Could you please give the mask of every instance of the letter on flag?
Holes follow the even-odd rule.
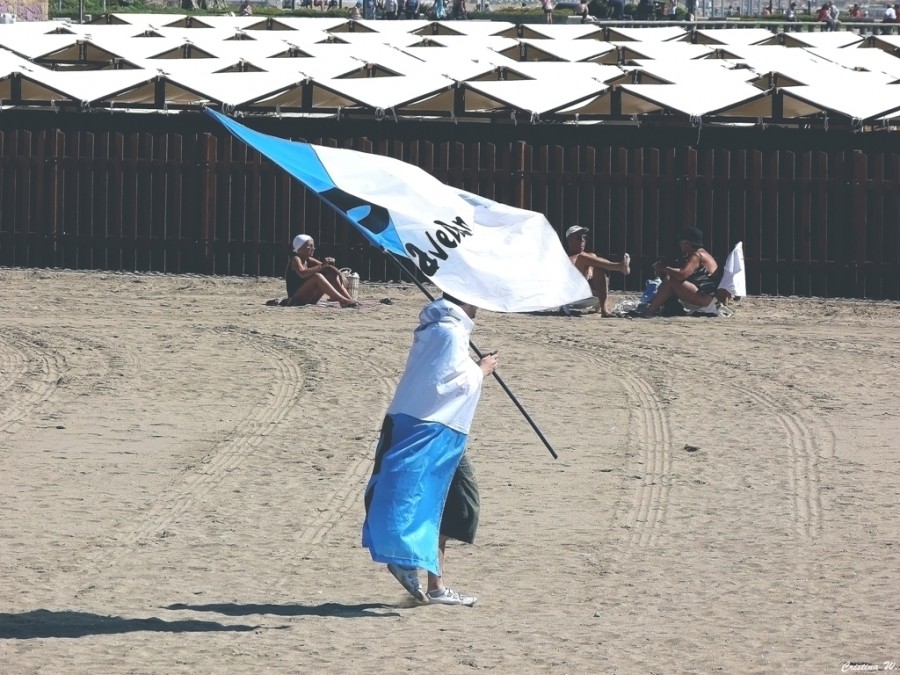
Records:
[[[446,185],[418,167],[395,159],[346,149],[336,149],[283,139],[255,131],[207,108],[207,112],[240,139],[274,162],[333,207],[374,245],[393,254],[411,259],[418,269],[444,291],[479,308],[501,312],[529,312],[575,303],[592,296],[588,283],[569,260],[555,231],[542,214],[509,206]]]

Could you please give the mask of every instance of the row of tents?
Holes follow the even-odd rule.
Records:
[[[0,105],[2,109],[39,107],[71,110],[178,111],[208,106],[232,113],[466,121],[507,121],[517,123],[693,124],[835,126],[865,130],[894,127],[900,114],[900,35],[862,36],[852,31],[775,33],[765,28],[603,27],[596,24],[519,25],[500,21],[373,21],[326,18],[199,17],[175,14],[112,14],[101,23],[33,22],[0,25]]]

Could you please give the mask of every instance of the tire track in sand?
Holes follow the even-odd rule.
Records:
[[[0,392],[0,402],[7,399],[0,409],[0,433],[14,433],[37,405],[52,398],[59,386],[66,370],[66,358],[42,340],[30,338],[22,332],[12,329],[1,329],[0,334],[0,368],[3,372],[4,387]]]
[[[12,341],[8,335],[0,334],[0,377],[0,396],[4,396],[5,392],[12,388],[15,383],[22,379],[27,371],[29,360],[27,354],[21,349],[13,345]]]
[[[288,338],[241,331],[229,326],[220,331],[235,336],[266,357],[266,364],[274,367],[276,374],[270,380],[270,395],[248,413],[225,438],[210,451],[211,460],[189,470],[167,494],[160,495],[155,505],[144,517],[136,528],[120,537],[116,552],[95,563],[99,567],[113,567],[143,542],[155,537],[163,536],[178,518],[213,490],[260,447],[263,441],[311,392],[307,392],[307,381],[301,364],[308,360],[297,358],[298,342]],[[350,509],[361,502],[377,440],[377,428],[368,451],[353,460],[317,509],[317,514],[299,534],[297,541],[301,557],[308,554],[321,543]],[[381,382],[383,408],[398,379],[398,373],[388,372],[369,360],[375,375]]]
[[[672,451],[672,437],[668,418],[663,408],[663,402],[650,382],[609,359],[588,352],[589,359],[608,372],[616,372],[620,382],[624,386],[629,403],[629,428],[635,435],[635,442],[643,468],[640,476],[634,476],[641,481],[635,490],[631,510],[621,516],[624,521],[623,525],[629,532],[629,542],[631,546],[644,547],[655,545],[658,534],[665,524],[669,508],[671,495],[670,484],[673,458]]]
[[[672,438],[667,416],[662,407],[662,402],[649,382],[630,373],[625,373],[623,380],[631,405],[629,411],[630,418],[635,421],[630,426],[637,431],[637,440],[644,466],[641,483],[636,492],[632,510],[626,518],[630,519],[631,544],[642,547],[654,545],[660,529],[665,522],[670,502],[670,484],[672,468]]]
[[[310,554],[313,548],[320,544],[350,509],[362,505],[364,491],[367,484],[377,443],[381,419],[372,433],[372,440],[368,446],[368,451],[352,461],[343,474],[335,483],[333,489],[325,497],[316,517],[301,531],[297,539],[297,545],[301,548],[300,555],[305,556]],[[380,409],[386,409],[391,395],[399,379],[399,373],[381,367],[379,359],[360,359],[360,363],[367,363],[375,373],[365,373],[372,379],[377,379],[380,384]]]
[[[210,460],[184,474],[182,480],[167,493],[161,496],[139,526],[120,538],[118,551],[104,561],[104,566],[113,566],[143,541],[162,534],[177,518],[219,485],[229,473],[238,467],[259,447],[263,440],[292,410],[304,387],[304,374],[296,358],[286,358],[281,343],[287,341],[272,336],[244,333],[233,328],[225,328],[220,331],[234,336],[262,354],[277,374],[271,379],[270,395],[264,402],[253,407],[226,437],[217,443],[210,453]]]
[[[654,545],[658,535],[665,524],[671,497],[670,485],[673,457],[672,450],[672,436],[667,415],[663,407],[663,401],[652,384],[636,372],[629,370],[625,364],[599,355],[575,341],[569,336],[560,335],[556,337],[565,344],[557,347],[569,353],[574,350],[582,354],[602,372],[616,372],[616,381],[623,385],[629,402],[629,428],[634,436],[643,470],[640,476],[633,476],[641,482],[635,490],[631,508],[627,513],[614,515],[613,520],[622,522],[621,527],[629,531],[628,543],[632,546],[644,547]],[[549,346],[546,341],[524,338],[523,340],[545,349]],[[670,370],[662,365],[656,372],[668,377]]]
[[[792,511],[795,527],[799,534],[810,539],[817,537],[822,530],[823,514],[819,460],[823,457],[833,457],[835,452],[835,434],[824,420],[809,421],[805,412],[791,412],[788,403],[766,395],[755,389],[735,383],[733,388],[740,392],[769,413],[783,431],[786,442],[788,479]],[[818,450],[820,444],[814,429],[821,426],[824,437],[825,452]]]

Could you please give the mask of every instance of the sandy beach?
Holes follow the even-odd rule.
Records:
[[[0,667],[3,673],[473,673],[840,673],[861,664],[900,668],[898,589],[900,585],[900,409],[897,405],[900,302],[753,297],[741,300],[732,319],[617,319],[480,313],[474,338],[480,348],[501,350],[501,374],[560,454],[555,461],[496,383],[487,383],[469,443],[482,494],[482,520],[476,545],[448,549],[447,583],[480,599],[474,608],[417,606],[359,544],[362,502],[381,419],[402,370],[423,297],[411,284],[362,284],[363,309],[265,307],[265,300],[283,295],[282,280],[13,269],[0,269]]]

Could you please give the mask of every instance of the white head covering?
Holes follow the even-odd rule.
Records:
[[[414,333],[414,338],[405,369],[388,410],[387,414],[404,414],[420,420],[439,423],[465,434],[469,433],[481,392],[484,374],[469,354],[468,340],[474,326],[473,322],[457,304],[441,298],[425,306],[419,317],[420,324]]]
[[[313,238],[309,235],[303,234],[299,234],[294,237],[292,244],[293,250],[295,253],[303,246]]]

